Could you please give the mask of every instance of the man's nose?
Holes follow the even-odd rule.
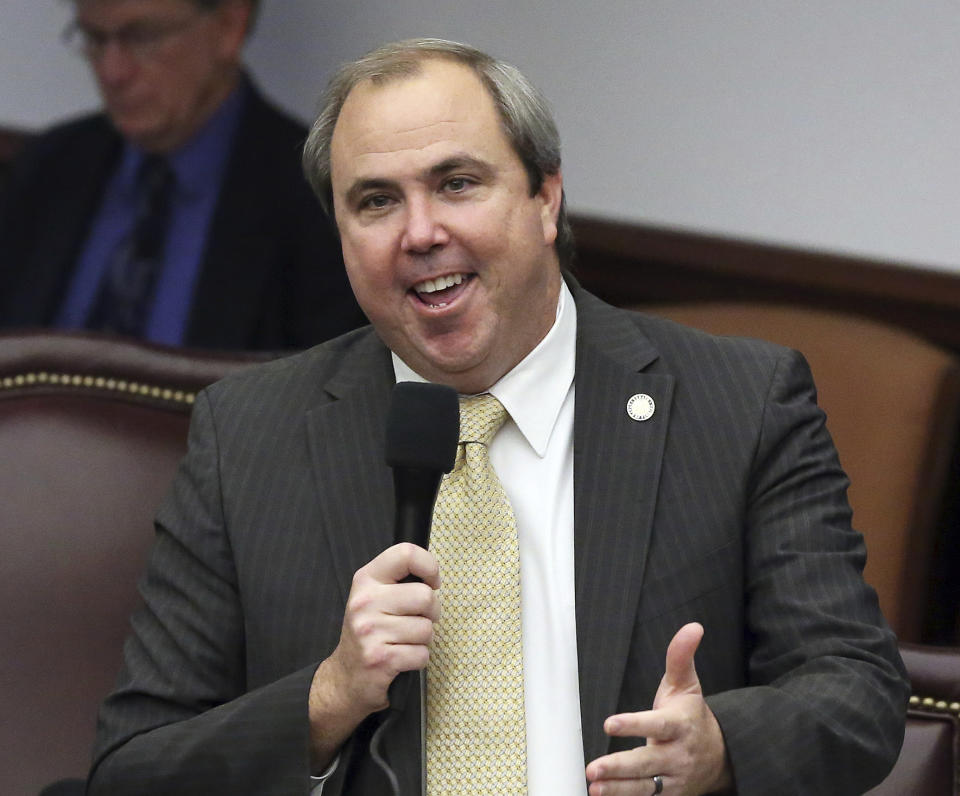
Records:
[[[401,245],[403,251],[411,253],[427,253],[436,247],[445,245],[450,239],[445,225],[433,202],[428,198],[412,198],[407,201],[405,225]]]
[[[135,59],[125,46],[113,38],[109,38],[91,58],[92,65],[98,80],[101,84],[112,86],[119,84],[128,78],[136,67]]]

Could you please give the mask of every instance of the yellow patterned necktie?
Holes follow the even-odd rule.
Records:
[[[515,518],[506,494],[490,463],[487,446],[507,417],[506,409],[492,395],[460,397],[460,442],[453,470],[443,478],[434,512],[430,548],[438,558],[441,576],[441,618],[436,625],[427,672],[427,792],[429,796],[526,794],[526,744],[523,676],[519,552]]]

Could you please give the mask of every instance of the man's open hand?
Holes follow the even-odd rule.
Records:
[[[726,759],[723,737],[716,719],[705,702],[694,664],[694,655],[705,631],[697,622],[681,627],[667,648],[665,673],[656,694],[652,710],[609,716],[604,725],[605,731],[611,736],[647,738],[647,745],[604,756],[591,762],[586,769],[590,796],[650,795],[656,792],[655,775],[662,779],[662,793],[666,796],[691,796],[725,790],[733,783]]]

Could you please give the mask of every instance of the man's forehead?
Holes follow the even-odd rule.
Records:
[[[469,67],[446,59],[425,61],[417,73],[392,75],[386,81],[366,79],[357,83],[349,93],[341,109],[333,137],[342,141],[345,129],[349,130],[349,136],[402,134],[440,123],[451,122],[484,123],[498,118],[493,103],[485,86]]]
[[[434,92],[448,88],[459,92],[465,90],[488,92],[480,79],[470,67],[454,59],[436,56],[420,57],[409,64],[409,68],[386,71],[375,76],[361,79],[352,88],[345,99],[344,106],[362,102],[375,104],[396,91],[407,89],[413,86],[420,86],[425,91]]]
[[[170,7],[192,6],[199,5],[193,0],[72,0],[73,4],[76,8],[86,8],[101,7],[105,8],[130,7],[137,7],[147,9],[157,8],[161,9]]]
[[[170,11],[176,11],[184,8],[188,9],[197,6],[192,0],[74,0],[74,5],[78,14],[114,14],[126,16],[143,16],[160,14]]]

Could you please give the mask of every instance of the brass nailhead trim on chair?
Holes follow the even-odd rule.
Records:
[[[196,396],[195,392],[126,380],[86,374],[75,374],[40,372],[31,372],[9,376],[4,376],[0,382],[1,389],[14,389],[50,385],[56,385],[111,392],[152,399],[180,405],[193,405]]]
[[[909,708],[929,712],[934,712],[950,714],[960,719],[960,702],[949,702],[931,697],[924,697],[916,695],[911,695],[909,702]]]

